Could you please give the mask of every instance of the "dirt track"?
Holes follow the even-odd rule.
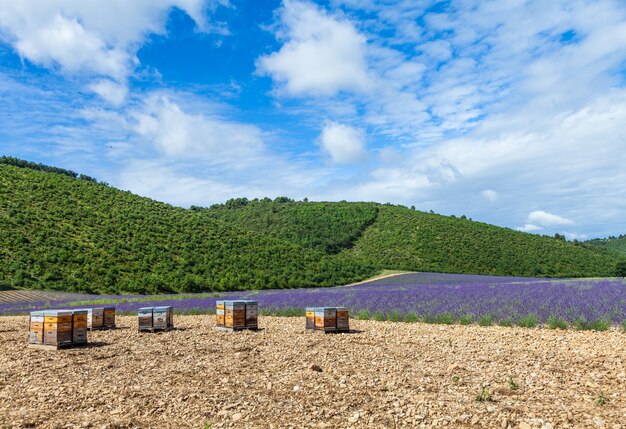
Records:
[[[602,333],[517,328],[448,326],[365,321],[352,321],[352,327],[363,332],[343,335],[320,335],[303,332],[304,318],[259,318],[264,332],[224,333],[212,331],[214,316],[176,316],[175,323],[180,330],[159,334],[138,334],[134,317],[118,317],[119,330],[90,333],[91,348],[48,352],[26,348],[26,317],[0,317],[0,427],[173,427],[239,427],[243,428],[322,427],[401,427],[550,428],[626,428],[626,335],[616,330]],[[476,397],[486,382],[493,401],[476,402]],[[520,387],[511,390],[508,376]]]

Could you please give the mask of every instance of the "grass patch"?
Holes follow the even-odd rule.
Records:
[[[468,314],[467,314],[460,317],[459,322],[461,325],[465,325],[465,326],[469,325],[473,323],[473,316]]]
[[[455,319],[453,315],[449,313],[444,313],[438,316],[438,320],[437,322],[441,324],[451,325],[455,323]]]
[[[606,331],[610,329],[611,325],[610,321],[603,319],[597,319],[592,321],[588,321],[583,317],[579,317],[573,321],[573,326],[578,330],[602,331]]]
[[[484,315],[480,317],[478,321],[479,326],[487,327],[488,326],[492,326],[493,324],[493,317],[490,315]]]
[[[410,313],[405,314],[404,318],[404,322],[413,323],[418,322],[419,320],[419,318],[416,313],[412,312],[408,312]]]
[[[533,314],[529,314],[521,318],[518,322],[518,326],[528,328],[533,328],[537,326],[538,324],[538,319],[537,315]]]
[[[369,320],[371,316],[369,311],[365,309],[362,309],[357,313],[356,318],[359,320]]]
[[[568,325],[567,321],[564,320],[555,316],[551,316],[547,319],[546,326],[550,329],[560,329],[564,330],[567,329]]]
[[[512,327],[514,324],[513,320],[509,318],[505,318],[507,319],[502,319],[498,321],[498,325],[504,327]]]
[[[376,321],[383,321],[385,320],[385,316],[383,312],[378,311],[373,314],[372,319]]]
[[[402,317],[399,311],[395,310],[391,311],[386,314],[386,320],[394,322],[397,322],[402,320]]]

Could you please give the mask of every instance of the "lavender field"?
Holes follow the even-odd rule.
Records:
[[[626,320],[626,281],[620,278],[602,279],[544,279],[425,273],[411,273],[373,281],[362,285],[327,288],[251,291],[216,294],[163,295],[157,296],[100,296],[86,295],[78,300],[76,296],[68,300],[0,304],[0,315],[25,314],[32,309],[84,307],[114,303],[119,313],[134,313],[139,307],[155,305],[172,305],[178,314],[194,314],[213,313],[217,299],[256,299],[263,314],[288,315],[303,315],[305,306],[348,306],[353,316],[365,319],[443,323],[520,325],[530,327],[543,324],[553,327],[573,326],[582,329],[606,329],[611,325],[623,325]]]

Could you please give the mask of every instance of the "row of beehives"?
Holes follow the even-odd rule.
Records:
[[[249,300],[216,301],[216,321],[218,329],[229,330],[252,329],[258,329],[258,302]],[[347,308],[343,307],[306,307],[306,329],[312,331],[316,330],[326,332],[345,332],[349,331],[349,313]]]
[[[29,343],[35,345],[53,346],[58,347],[69,345],[78,345],[87,343],[87,329],[98,329],[115,328],[115,307],[66,310],[31,311],[29,325]],[[249,300],[216,301],[216,320],[218,329],[227,330],[258,329],[258,302]],[[306,307],[306,329],[310,331],[333,332],[349,332],[349,316],[348,309],[344,307]],[[173,329],[173,307],[169,306],[147,307],[138,309],[138,325],[139,331],[156,331]]]
[[[115,307],[101,307],[97,308],[64,310],[54,310],[34,311],[30,313],[29,324],[29,343],[35,345],[53,346],[57,347],[69,345],[79,345],[87,343],[87,329],[108,329],[115,328]]]

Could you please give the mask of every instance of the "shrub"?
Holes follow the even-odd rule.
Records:
[[[538,317],[534,314],[530,314],[525,316],[518,321],[518,326],[528,328],[533,328],[537,326],[538,322]]]
[[[491,315],[484,315],[480,317],[478,323],[481,326],[491,326],[493,323],[493,319]]]
[[[438,316],[438,323],[450,325],[454,323],[455,321],[454,317],[452,314],[448,313],[444,313]]]
[[[366,309],[362,309],[357,313],[356,318],[360,320],[369,320],[370,318],[370,314],[368,310]]]
[[[566,321],[555,316],[550,316],[547,320],[546,326],[550,329],[567,329],[568,325]]]
[[[408,312],[404,317],[404,322],[414,323],[419,321],[419,317],[413,312]]]
[[[472,315],[467,314],[460,317],[459,322],[462,325],[469,325],[473,322],[473,318]]]
[[[375,312],[373,316],[372,315],[373,320],[378,321],[383,321],[385,320],[385,316],[383,312],[378,311],[376,312]]]

